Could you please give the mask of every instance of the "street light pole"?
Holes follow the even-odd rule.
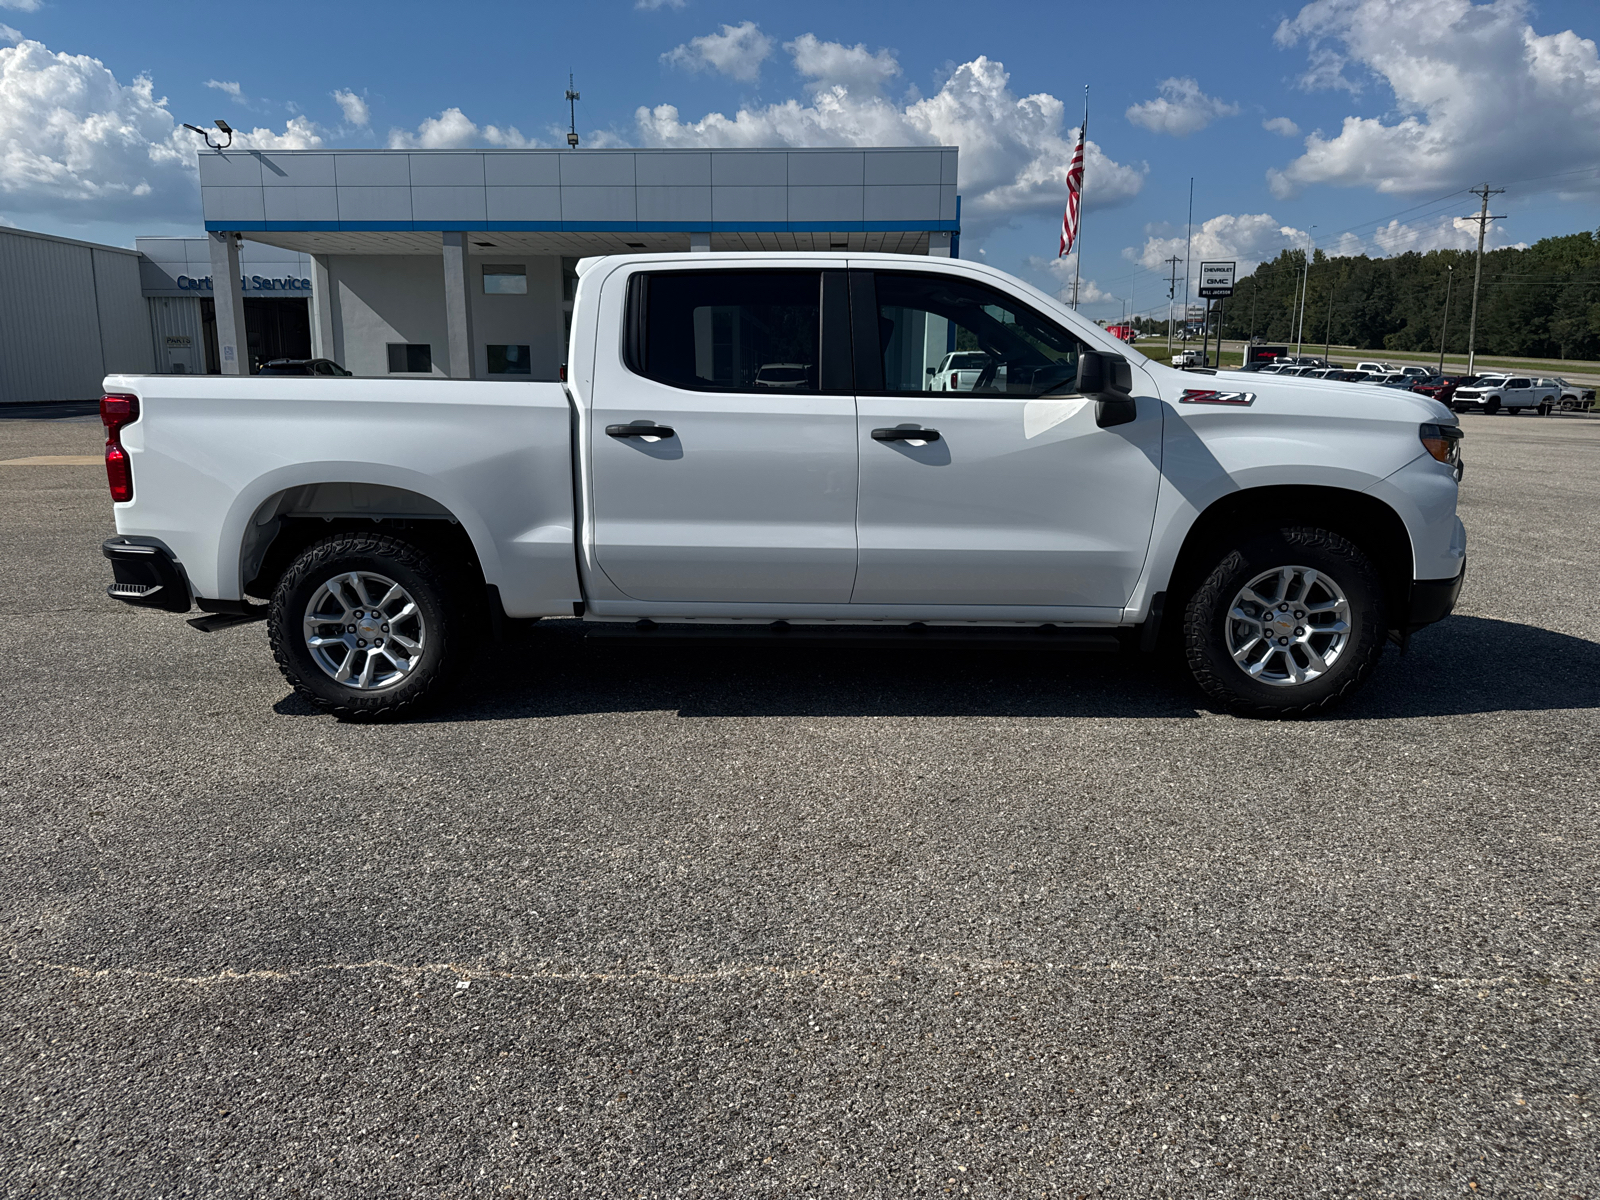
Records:
[[[1305,304],[1309,286],[1309,268],[1311,261],[1312,231],[1317,227],[1313,224],[1307,234],[1307,240],[1303,266],[1303,281],[1301,290],[1298,323],[1296,357],[1300,357],[1303,351],[1304,317]]]
[[[1448,323],[1451,288],[1453,280],[1453,265],[1447,265],[1447,290],[1441,324],[1440,348],[1438,373],[1442,376],[1443,370],[1447,328]]]

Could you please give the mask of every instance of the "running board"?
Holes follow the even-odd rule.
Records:
[[[936,643],[947,646],[1012,646],[1092,653],[1115,653],[1121,650],[1124,642],[1112,629],[1085,629],[1047,625],[1012,628],[988,626],[934,626],[921,623],[879,626],[841,625],[796,625],[781,621],[768,624],[707,624],[665,623],[643,620],[631,623],[594,622],[585,627],[584,636],[589,639],[676,642],[792,642],[813,645],[837,643],[870,648],[898,648],[916,644]]]

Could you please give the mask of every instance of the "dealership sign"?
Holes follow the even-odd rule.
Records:
[[[1233,295],[1234,287],[1236,262],[1201,262],[1198,293],[1200,297],[1207,299],[1225,298]]]
[[[241,290],[246,294],[257,292],[294,292],[309,293],[311,289],[311,280],[307,278],[285,277],[269,277],[257,275],[240,276]],[[182,291],[211,293],[214,289],[212,276],[198,277],[179,275],[176,280],[178,289]]]

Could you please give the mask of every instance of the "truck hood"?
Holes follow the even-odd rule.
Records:
[[[1344,415],[1363,420],[1394,420],[1454,424],[1457,420],[1449,408],[1434,398],[1411,391],[1365,384],[1224,370],[1209,375],[1184,372],[1153,362],[1145,365],[1158,382],[1163,397],[1186,410],[1194,406],[1180,404],[1184,390],[1213,389],[1253,393],[1257,398],[1252,407],[1257,410],[1312,413],[1320,417]]]

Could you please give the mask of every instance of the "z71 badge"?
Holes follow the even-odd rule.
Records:
[[[1181,393],[1180,403],[1207,404],[1244,407],[1252,405],[1256,397],[1254,393],[1233,391],[1186,389]]]

